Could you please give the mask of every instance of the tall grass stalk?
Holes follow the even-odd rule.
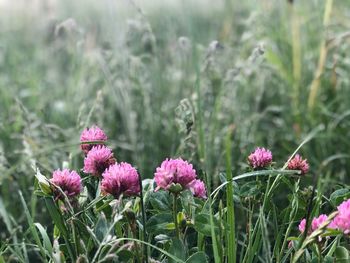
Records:
[[[230,129],[227,134],[226,143],[226,178],[228,182],[226,190],[227,208],[227,224],[230,228],[228,234],[226,230],[227,243],[228,248],[228,262],[236,263],[236,248],[235,225],[235,218],[233,198],[233,192],[232,175],[231,152],[231,140],[232,130]]]
[[[324,35],[321,41],[320,50],[320,54],[318,62],[318,65],[312,82],[310,87],[310,91],[308,100],[308,104],[309,110],[312,110],[315,104],[315,102],[319,88],[320,84],[321,77],[324,69],[327,55],[328,51],[327,46],[327,40],[325,35]],[[324,29],[327,30],[327,26],[329,25],[330,18],[333,4],[333,0],[327,0],[325,4],[325,7],[323,23]]]
[[[299,94],[300,90],[301,70],[301,59],[300,30],[299,17],[297,11],[296,4],[292,2],[289,2],[289,6],[291,17],[291,31],[292,43],[293,65],[293,98],[294,114],[298,119],[299,113]]]
[[[199,150],[199,158],[202,164],[206,164],[206,155],[204,135],[203,118],[203,114],[201,97],[200,78],[200,67],[199,69],[197,50],[194,46],[193,51],[194,54],[193,57],[196,66],[196,80],[195,85],[197,96],[197,121],[198,119],[197,126],[197,131],[199,135],[199,144],[198,142]],[[214,219],[211,198],[211,184],[212,182],[207,173],[205,173],[205,180],[207,188],[208,194],[209,207],[210,225],[212,243],[213,247],[213,251],[215,263],[221,263],[219,252],[216,234],[215,232]]]
[[[215,99],[213,111],[210,118],[210,123],[211,123],[210,127],[210,131],[208,145],[208,152],[214,151],[215,139],[219,130],[218,128],[220,127],[219,115],[221,112],[221,108],[223,103],[222,98],[223,98],[225,89],[223,85],[221,83],[219,91]],[[216,171],[213,166],[213,160],[211,159],[206,161],[209,165],[208,166],[208,170],[206,170],[210,173],[215,173]],[[213,185],[217,185],[218,181],[218,177],[214,177],[213,180]]]

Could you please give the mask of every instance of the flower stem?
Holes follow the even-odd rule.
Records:
[[[317,247],[318,261],[319,263],[323,262],[322,253],[322,248],[319,242],[317,242]]]
[[[179,238],[179,231],[177,217],[177,195],[175,192],[173,195],[173,214],[174,218],[175,230],[176,237]]]
[[[287,245],[288,238],[293,226],[293,223],[297,214],[298,209],[299,205],[298,197],[297,195],[299,191],[300,177],[295,183],[294,185],[293,198],[291,205],[292,208],[290,212],[289,223],[284,237],[279,255],[278,261],[277,262],[282,258],[284,251],[284,249]]]
[[[137,242],[135,241],[134,240],[134,244],[136,257],[135,263],[136,262],[142,263],[142,256],[139,250],[139,246]],[[131,229],[132,235],[135,240],[138,239],[136,232],[130,227]]]
[[[146,216],[144,204],[143,192],[142,179],[140,174],[139,176],[140,196],[140,203],[142,216],[143,234],[143,241],[148,241],[147,239],[146,222]],[[146,263],[148,263],[148,248],[142,244],[143,256]]]

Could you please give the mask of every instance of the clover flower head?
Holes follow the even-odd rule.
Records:
[[[328,216],[324,214],[322,214],[318,217],[313,218],[311,225],[311,230],[314,231],[318,229],[326,220],[327,222]]]
[[[204,182],[198,179],[194,179],[190,184],[189,187],[192,193],[195,197],[199,197],[200,198],[205,199],[207,198],[206,194],[206,190]]]
[[[188,189],[191,182],[197,178],[196,172],[193,168],[192,164],[191,164],[184,160],[180,158],[176,159],[167,159],[162,162],[161,166],[156,169],[155,175],[154,179],[157,185],[156,191],[161,188],[162,189],[168,190],[172,184],[177,184],[181,185],[183,189]]]
[[[67,169],[62,169],[64,170],[57,170],[53,172],[52,177],[50,180],[50,182],[59,187],[60,187],[63,192],[69,197],[73,197],[79,195],[82,190],[82,183],[81,178],[77,172],[75,171],[71,171]],[[62,194],[58,191],[54,191],[56,198],[63,198]]]
[[[304,233],[306,226],[306,219],[302,219],[300,222],[299,226],[298,227],[299,231],[302,233]]]
[[[319,215],[321,216],[315,217],[314,217],[311,223],[310,229],[309,229],[307,234],[309,235],[313,232],[317,230],[326,220],[327,222],[328,216],[324,214]],[[306,219],[302,219],[300,223],[298,228],[301,233],[304,233],[306,228]],[[319,242],[321,242],[323,237],[319,236],[318,239]]]
[[[296,154],[295,157],[290,160],[287,167],[288,167],[289,170],[300,170],[302,175],[306,174],[309,170],[309,165],[307,161],[307,159],[303,159],[299,154]]]
[[[99,146],[94,146],[88,153],[84,160],[84,169],[83,169],[85,173],[89,173],[95,176],[99,176],[111,165],[115,163],[115,161],[116,161],[110,148],[107,147],[102,145],[97,145]]]
[[[86,128],[81,134],[80,140],[81,144],[81,148],[84,153],[86,154],[94,147],[92,146],[101,145],[105,144],[101,142],[103,142],[107,141],[107,137],[103,130],[97,126],[93,126],[90,128]],[[102,143],[100,144],[84,144],[84,142],[93,142],[96,141],[100,142]]]
[[[343,231],[344,234],[350,234],[350,199],[348,199],[340,204],[337,208],[338,212],[338,214],[333,220],[331,224],[332,227],[340,230]]]
[[[265,168],[266,167],[272,163],[272,154],[270,150],[263,148],[257,147],[254,152],[251,153],[248,157],[248,161],[251,167],[255,169]]]
[[[101,182],[101,188],[102,192],[106,194],[110,194],[117,198],[122,194],[126,196],[134,196],[140,193],[139,175],[136,169],[128,163],[122,162],[121,163],[112,165],[107,169],[105,171],[102,175],[103,178]]]

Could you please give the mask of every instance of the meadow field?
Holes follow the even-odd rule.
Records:
[[[0,8],[0,262],[201,262],[229,263],[284,262],[350,262],[350,33],[350,0],[250,0],[188,1],[162,0],[11,1],[1,0]]]

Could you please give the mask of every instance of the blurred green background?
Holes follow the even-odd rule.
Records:
[[[166,157],[181,156],[192,161],[198,170],[205,169],[216,186],[219,182],[218,175],[225,168],[224,151],[224,139],[229,129],[234,129],[232,148],[234,175],[246,170],[246,157],[256,145],[271,148],[278,167],[282,165],[305,137],[316,129],[321,129],[317,137],[303,147],[301,152],[311,163],[311,174],[318,174],[329,191],[348,182],[350,143],[350,1],[334,1],[328,14],[326,7],[330,0],[290,1],[275,0],[169,1],[63,1],[0,1],[0,234],[2,240],[21,230],[21,224],[25,219],[18,199],[18,190],[22,191],[31,208],[33,217],[40,222],[47,220],[44,207],[33,194],[34,172],[32,167],[35,162],[45,176],[50,177],[53,170],[61,167],[67,161],[72,169],[81,169],[83,159],[79,149],[79,136],[84,127],[97,124],[106,131],[118,161],[129,161],[136,166],[144,178],[151,178],[156,167]],[[199,126],[203,127],[203,133],[198,133]]]

